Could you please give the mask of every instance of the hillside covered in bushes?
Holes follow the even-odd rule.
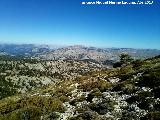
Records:
[[[82,68],[81,69],[85,69],[84,73],[79,71],[79,75],[75,74],[67,74],[75,77],[69,77],[65,80],[64,78],[66,74],[59,72],[62,77],[55,77],[60,80],[52,82],[49,84],[44,84],[29,90],[25,92],[17,92],[20,86],[16,86],[19,84],[14,84],[13,79],[2,82],[4,78],[4,73],[1,72],[1,78],[0,87],[1,91],[0,110],[0,120],[114,120],[118,119],[123,120],[159,120],[160,118],[160,56],[144,60],[134,60],[129,56],[124,54],[119,57],[121,57],[120,61],[114,64],[113,68],[105,69],[100,69],[100,66],[95,68],[93,64],[87,64],[87,66],[92,65],[92,69]],[[19,73],[13,72],[12,76],[23,74],[23,76],[34,77],[32,76],[36,76],[30,72],[23,71],[23,73],[20,69]],[[47,76],[52,80],[54,75],[41,72],[36,72],[37,78],[40,76],[39,74],[43,73],[42,76]],[[75,61],[73,61],[71,66],[76,64],[81,64]],[[72,71],[75,71],[75,68],[70,67]],[[47,64],[51,65],[51,61]],[[34,70],[29,68],[26,70]],[[69,66],[72,63],[68,63]],[[28,83],[25,83],[24,87]],[[3,94],[7,92],[7,95]],[[75,73],[73,72],[67,72],[70,73]],[[86,65],[83,63],[84,67]]]

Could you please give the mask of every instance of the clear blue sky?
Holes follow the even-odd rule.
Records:
[[[82,45],[102,47],[118,47],[141,48],[153,48],[160,49],[160,4],[159,0],[154,0],[153,5],[81,5],[81,1],[88,1],[86,0],[0,0],[0,43],[28,43],[45,44],[68,45],[80,44]],[[134,0],[125,0],[128,1],[136,1]],[[94,0],[87,0],[92,1]]]

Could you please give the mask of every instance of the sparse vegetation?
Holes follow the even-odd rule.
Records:
[[[143,60],[134,60],[128,55],[121,55],[120,61],[121,65],[117,65],[115,68],[109,69],[102,69],[94,64],[87,62],[71,60],[61,61],[46,61],[22,59],[8,59],[0,60],[0,94],[1,98],[0,103],[0,119],[5,120],[27,120],[31,119],[36,120],[42,119],[47,120],[57,119],[84,120],[110,120],[119,119],[126,120],[130,119],[143,120],[150,119],[156,120],[160,119],[160,93],[159,95],[160,87],[160,58],[156,57],[151,59]]]

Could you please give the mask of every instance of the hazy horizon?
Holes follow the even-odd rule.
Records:
[[[108,46],[104,47],[96,46],[90,46],[92,45],[88,46],[90,45],[86,46],[88,45],[76,44],[65,45],[51,44],[44,44],[30,43],[0,43],[0,45],[28,45],[43,46],[49,46],[50,48],[54,47],[52,48],[56,47],[57,48],[62,48],[74,46],[90,47],[91,47],[103,49],[108,49],[106,48],[113,49],[150,49],[155,50],[153,49],[157,50],[160,50],[160,49],[154,48],[141,48],[127,47],[106,47]]]

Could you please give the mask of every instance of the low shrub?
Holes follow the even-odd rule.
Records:
[[[109,100],[103,100],[102,102],[95,104],[97,103],[92,103],[89,105],[90,109],[98,113],[99,114],[103,115],[110,111],[112,111],[114,109],[114,105],[117,104],[113,101]]]
[[[83,84],[79,86],[80,89],[84,89],[82,90],[84,91],[87,92],[85,91],[90,91],[94,89],[94,88],[98,88],[101,92],[103,92],[111,88],[111,84],[108,82],[102,80],[98,80],[96,81],[88,81],[88,82]]]
[[[92,102],[92,99],[95,97],[101,97],[102,95],[101,91],[97,88],[95,88],[88,94],[87,101]]]

